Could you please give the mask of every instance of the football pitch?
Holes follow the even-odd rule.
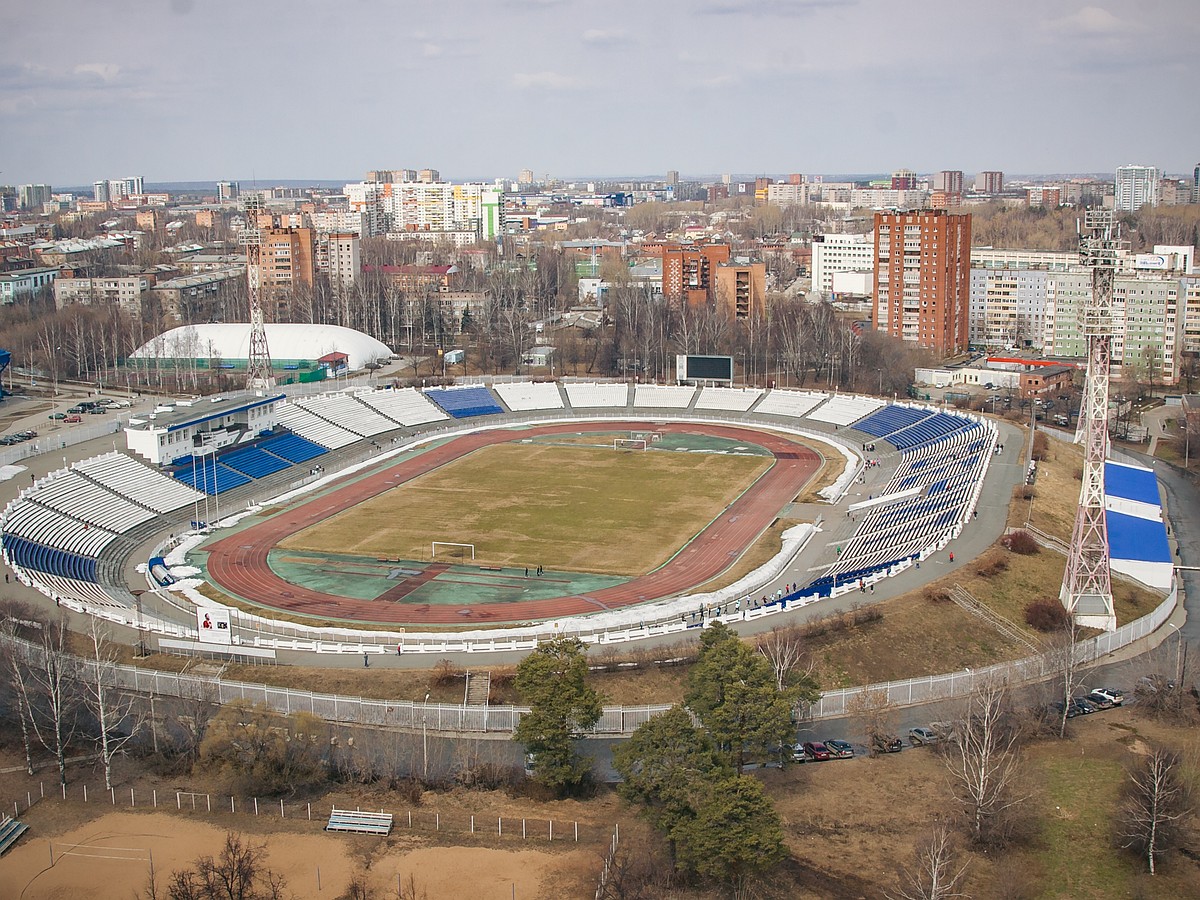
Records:
[[[663,564],[768,470],[774,461],[758,447],[705,447],[706,453],[679,447],[645,450],[615,450],[610,447],[517,442],[483,448],[299,532],[279,544],[282,549],[393,560],[429,561],[432,541],[474,545],[475,565],[521,568],[525,566],[626,577],[641,576]],[[457,548],[446,548],[448,562],[458,562]]]

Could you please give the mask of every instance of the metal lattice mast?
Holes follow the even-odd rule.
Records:
[[[248,291],[250,320],[250,331],[247,378],[247,388],[253,391],[266,391],[274,386],[271,359],[267,341],[261,299],[262,240],[258,217],[262,209],[261,198],[251,197],[245,201],[245,227],[241,235],[241,242],[246,250]]]
[[[1080,262],[1092,270],[1092,294],[1083,311],[1082,326],[1088,349],[1087,377],[1079,432],[1084,445],[1084,463],[1080,500],[1059,600],[1079,624],[1111,630],[1116,628],[1111,585],[1110,557],[1105,512],[1104,467],[1108,452],[1108,406],[1111,354],[1113,285],[1120,242],[1110,210],[1095,209],[1086,211],[1080,238]]]

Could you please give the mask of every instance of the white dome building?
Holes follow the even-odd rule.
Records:
[[[129,358],[165,368],[185,367],[246,369],[249,353],[250,325],[245,323],[222,323],[181,326],[167,331],[138,348]],[[362,332],[340,326],[304,324],[265,324],[267,340],[274,369],[316,369],[319,358],[334,352],[346,354],[350,370],[362,369],[369,363],[390,358],[392,352],[385,344]]]

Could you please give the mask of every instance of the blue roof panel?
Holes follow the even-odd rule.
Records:
[[[1156,476],[1153,471],[1140,467],[1110,462],[1105,463],[1105,495],[1141,502],[1156,506],[1161,505]]]
[[[1165,525],[1162,521],[1145,519],[1108,510],[1106,515],[1110,553],[1113,558],[1146,562],[1168,563],[1172,561]]]

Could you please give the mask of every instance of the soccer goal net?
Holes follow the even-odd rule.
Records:
[[[625,449],[636,450],[646,450],[648,445],[646,439],[634,438],[614,438],[614,450],[621,450]]]
[[[431,544],[431,558],[436,560],[441,547],[443,556],[448,556],[452,558],[465,559],[467,551],[469,551],[471,560],[475,560],[475,545],[471,543],[465,543],[433,541]]]

